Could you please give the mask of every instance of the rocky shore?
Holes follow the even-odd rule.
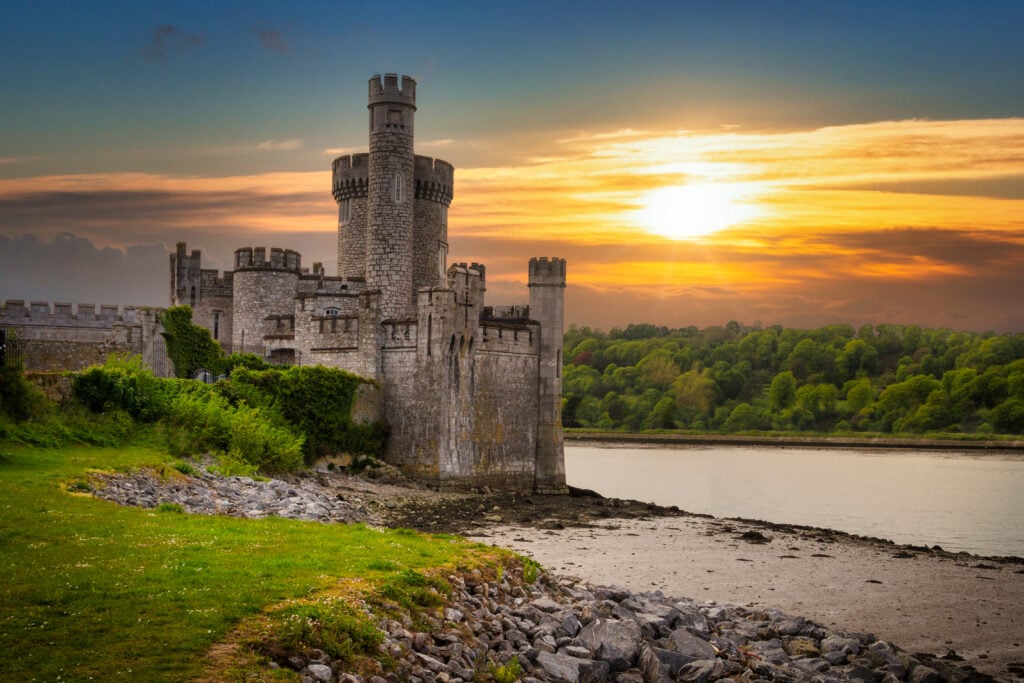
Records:
[[[498,679],[501,673],[525,682],[660,683],[674,681],[912,681],[918,683],[949,681],[990,681],[996,679],[943,659],[912,655],[869,634],[853,634],[827,628],[798,616],[793,617],[776,610],[756,610],[606,587],[594,587],[576,578],[541,573],[531,582],[525,579],[522,566],[494,580],[486,580],[479,571],[446,577],[454,592],[448,606],[415,619],[405,614],[377,619],[387,637],[379,650],[395,663],[390,671],[349,672],[319,652],[274,662],[276,666],[293,668],[307,681],[339,681],[343,683],[452,683]]]
[[[192,476],[138,472],[131,475],[95,475],[94,495],[123,504],[150,507],[172,503],[189,512],[257,518],[272,515],[325,522],[360,522],[460,533],[527,553],[555,572],[581,575],[583,579],[547,574],[532,585],[513,575],[494,582],[472,576],[450,577],[455,596],[446,611],[432,617],[427,630],[416,633],[408,620],[382,619],[387,651],[400,667],[381,679],[339,671],[335,662],[280,662],[301,670],[308,680],[374,681],[460,681],[488,658],[505,663],[514,657],[527,680],[663,681],[678,680],[1022,680],[1018,607],[1024,606],[1024,572],[1021,564],[898,546],[826,530],[715,519],[632,501],[609,500],[582,490],[570,496],[441,493],[406,484],[387,471],[382,480],[317,473],[264,482],[242,477],[222,478],[203,473]],[[910,620],[905,640],[889,635],[904,617]],[[910,578],[893,579],[887,561]],[[965,653],[962,642],[972,649],[965,664],[953,663]],[[900,651],[892,642],[909,645],[909,652]],[[626,588],[595,588],[602,583]]]

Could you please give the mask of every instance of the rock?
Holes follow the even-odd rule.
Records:
[[[624,671],[632,666],[638,658],[642,639],[640,628],[634,621],[616,620],[600,618],[587,625],[580,631],[578,639],[592,654],[594,658],[608,662],[612,671]]]
[[[581,660],[571,656],[541,651],[537,658],[537,664],[544,672],[550,680],[555,681],[574,683],[579,682],[579,664]]]
[[[322,664],[311,664],[306,667],[305,671],[313,680],[320,681],[329,681],[333,679],[333,672],[329,666]]]
[[[715,648],[707,641],[691,633],[687,629],[683,628],[672,632],[668,639],[668,647],[672,650],[688,657],[694,660],[705,659],[713,659],[716,655]]]

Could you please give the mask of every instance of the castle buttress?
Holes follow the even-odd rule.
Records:
[[[319,263],[304,269],[298,252],[247,246],[235,251],[234,270],[222,274],[201,268],[201,254],[180,242],[171,258],[171,304],[191,304],[195,322],[208,328],[228,351],[255,353],[274,363],[329,366],[344,369],[381,383],[384,419],[390,430],[384,458],[418,480],[439,488],[491,487],[506,490],[557,492],[566,491],[561,420],[561,352],[567,263],[561,258],[533,258],[528,265],[529,305],[486,307],[486,268],[478,263],[448,265],[447,219],[454,188],[454,168],[444,161],[414,154],[416,83],[411,77],[388,74],[369,79],[369,153],[340,156],[332,163],[332,193],[338,205],[338,275],[328,277]]]

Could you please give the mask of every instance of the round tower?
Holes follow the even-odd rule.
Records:
[[[564,327],[564,293],[566,285],[566,262],[564,258],[531,258],[528,269],[528,284],[530,291],[530,318],[541,323],[538,389],[539,409],[536,454],[536,475],[535,486],[538,492],[562,492],[566,491],[563,436],[561,421],[562,378],[562,346]]]
[[[403,75],[400,85],[398,74],[385,74],[382,80],[378,74],[369,80],[369,147],[366,246],[366,279],[368,289],[381,290],[381,318],[409,318],[414,312],[413,265],[412,261],[414,221],[414,184],[415,160],[413,147],[416,81]]]

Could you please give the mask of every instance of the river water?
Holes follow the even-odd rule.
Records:
[[[922,451],[713,446],[646,447],[637,445],[565,446],[566,477],[569,485],[596,490],[603,495],[678,506],[689,512],[822,527],[891,540],[903,544],[939,546],[948,551],[964,551],[987,556],[1024,555],[1024,454]]]

